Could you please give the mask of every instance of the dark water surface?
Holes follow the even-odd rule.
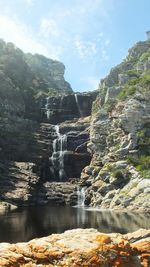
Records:
[[[134,231],[140,228],[150,229],[150,214],[136,213],[117,213],[113,211],[107,211],[87,210],[82,208],[64,207],[53,207],[49,205],[45,206],[22,208],[15,211],[3,214],[0,214],[0,242],[18,242],[27,241],[33,238],[38,237],[45,236],[54,233],[60,233],[64,231],[69,229],[80,228],[95,228],[102,232],[108,233],[112,232],[116,232],[125,233]]]

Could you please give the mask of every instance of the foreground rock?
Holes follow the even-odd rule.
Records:
[[[113,267],[117,266],[124,267],[138,267],[143,266],[147,267],[150,266],[150,230],[140,230],[130,234],[124,235],[113,233],[115,234],[103,234],[94,229],[77,229],[64,232],[63,234],[54,234],[47,237],[32,240],[27,243],[18,243],[16,244],[0,243],[0,267],[14,267],[18,266],[23,267],[47,267],[55,266],[56,267],[62,266],[69,267],[73,266],[108,267],[106,266]]]

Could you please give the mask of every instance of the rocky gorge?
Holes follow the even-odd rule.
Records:
[[[9,128],[3,128],[8,135],[1,139],[1,172],[2,174],[0,184],[1,200],[18,206],[23,205],[43,204],[50,202],[53,204],[64,204],[69,203],[76,204],[77,200],[77,194],[72,194],[75,190],[77,181],[79,180],[82,169],[88,164],[90,164],[91,156],[87,151],[87,143],[89,139],[89,134],[90,118],[88,117],[79,118],[78,110],[76,110],[77,117],[72,120],[68,120],[59,124],[54,125],[49,123],[49,117],[47,117],[48,110],[44,107],[41,115],[43,122],[32,121],[28,119],[22,119],[14,125],[9,122],[4,126]],[[74,95],[67,96],[63,96],[63,98],[74,99]],[[59,115],[55,115],[55,121],[57,124],[57,117],[59,121]],[[11,141],[9,141],[10,135],[11,137]]]
[[[14,206],[30,205],[50,203],[60,205],[69,204],[76,204],[77,200],[77,193],[74,193],[76,188],[76,184],[80,177],[81,172],[84,167],[90,163],[91,156],[87,150],[87,145],[89,138],[90,117],[92,106],[92,102],[96,98],[97,92],[87,93],[73,93],[71,87],[64,79],[64,71],[65,67],[62,63],[46,58],[40,55],[25,54],[11,43],[5,43],[2,39],[0,42],[0,82],[0,109],[1,113],[0,118],[1,131],[0,138],[0,172],[1,176],[0,183],[0,190],[1,210],[14,208]]]
[[[59,205],[69,204],[73,205],[77,203],[77,184],[85,188],[85,205],[106,209],[136,209],[150,211],[150,182],[149,177],[150,161],[149,157],[150,145],[149,139],[150,111],[149,89],[150,81],[150,40],[137,43],[134,47],[130,49],[128,55],[121,64],[112,69],[106,78],[101,81],[97,91],[85,93],[73,93],[71,87],[64,79],[64,64],[48,59],[40,55],[25,54],[11,43],[6,43],[1,40],[0,45],[0,81],[0,109],[1,113],[0,120],[1,129],[0,138],[0,199],[4,206],[15,205],[29,205],[51,203]]]
[[[85,205],[99,210],[128,211],[145,212],[149,213],[150,209],[150,153],[150,40],[140,42],[130,49],[128,55],[123,62],[111,70],[107,77],[100,81],[98,90],[85,93],[74,93],[70,85],[64,80],[64,72],[65,68],[63,64],[40,55],[25,54],[11,43],[6,43],[1,39],[0,44],[0,181],[0,212],[10,211],[23,206],[37,206],[49,203],[53,205],[76,205],[80,193],[84,194],[84,198],[80,199],[80,206]],[[103,234],[94,229],[75,229],[61,234],[56,234],[22,243],[13,244],[5,243],[0,243],[0,266],[4,267],[55,266],[98,266],[127,267],[150,266],[150,231],[142,229],[130,234]],[[108,226],[110,221],[101,215],[101,220]],[[118,221],[118,216],[111,216],[112,220]],[[128,214],[124,214],[121,218],[127,218]],[[133,221],[137,225],[136,214]],[[143,213],[138,220],[143,220]],[[16,225],[16,219],[12,218]],[[23,223],[26,217],[22,217]]]

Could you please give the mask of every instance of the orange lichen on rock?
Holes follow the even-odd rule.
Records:
[[[111,239],[108,235],[100,234],[98,236],[97,234],[96,240],[101,243],[103,244],[107,244],[111,242]]]
[[[138,256],[139,254],[140,260],[140,261],[143,267],[149,267],[150,265],[150,238],[148,238],[148,241],[144,240],[146,241],[137,242],[133,244],[132,243],[132,248],[137,251]]]
[[[48,237],[36,239],[26,243],[19,243],[15,245],[6,244],[4,243],[0,244],[0,267],[150,267],[150,230],[146,232],[146,238],[140,242],[140,237],[138,233],[135,233],[134,242],[133,244],[127,240],[127,237],[120,234],[102,234],[93,229],[77,229],[64,232],[63,234],[52,235]],[[136,235],[138,239],[136,243]]]
[[[141,241],[132,245],[133,248],[135,248],[142,253],[146,252],[150,253],[150,238],[149,241]]]

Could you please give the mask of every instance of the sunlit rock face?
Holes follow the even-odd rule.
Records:
[[[63,234],[54,234],[50,236],[32,240],[27,243],[18,243],[16,244],[0,243],[0,267],[7,267],[9,266],[13,267],[17,266],[24,267],[33,267],[38,266],[42,267],[59,266],[64,266],[68,267],[73,266],[102,267],[106,266],[115,267],[113,266],[124,267],[139,267],[143,266],[148,267],[150,264],[150,230],[140,230],[131,234],[124,235],[118,234],[103,234],[93,229],[77,229],[64,232]]]
[[[26,54],[18,48],[12,43],[6,43],[0,39],[0,82],[1,80],[0,89],[0,105],[2,117],[7,115],[7,117],[12,116],[17,116],[36,120],[40,120],[40,98],[42,95],[45,97],[52,94],[57,94],[72,93],[72,89],[69,83],[65,81],[64,76],[65,66],[61,62],[50,59],[38,54],[34,55],[30,54],[31,53]]]
[[[150,210],[150,179],[149,181],[150,173],[150,129],[150,95],[149,91],[150,87],[150,68],[149,64],[150,50],[150,40],[138,43],[130,49],[128,55],[121,64],[112,69],[107,77],[100,82],[99,89],[99,94],[93,105],[92,112],[92,118],[90,128],[90,141],[87,145],[88,150],[92,156],[90,166],[85,167],[81,175],[81,182],[83,186],[87,186],[86,197],[86,201],[88,205],[105,209],[116,209],[120,210],[124,209],[133,210]]]
[[[61,91],[65,93],[71,93],[72,91],[72,89],[70,85],[66,80],[65,82],[64,76],[65,72],[65,68],[64,64],[56,60],[54,60],[47,58],[44,56],[36,54],[34,55],[33,55],[29,53],[25,55],[25,60],[28,65],[33,73],[34,73],[37,78],[38,76],[38,78],[35,83],[40,84],[43,86],[43,89],[47,88],[51,89],[55,89],[61,92]]]

